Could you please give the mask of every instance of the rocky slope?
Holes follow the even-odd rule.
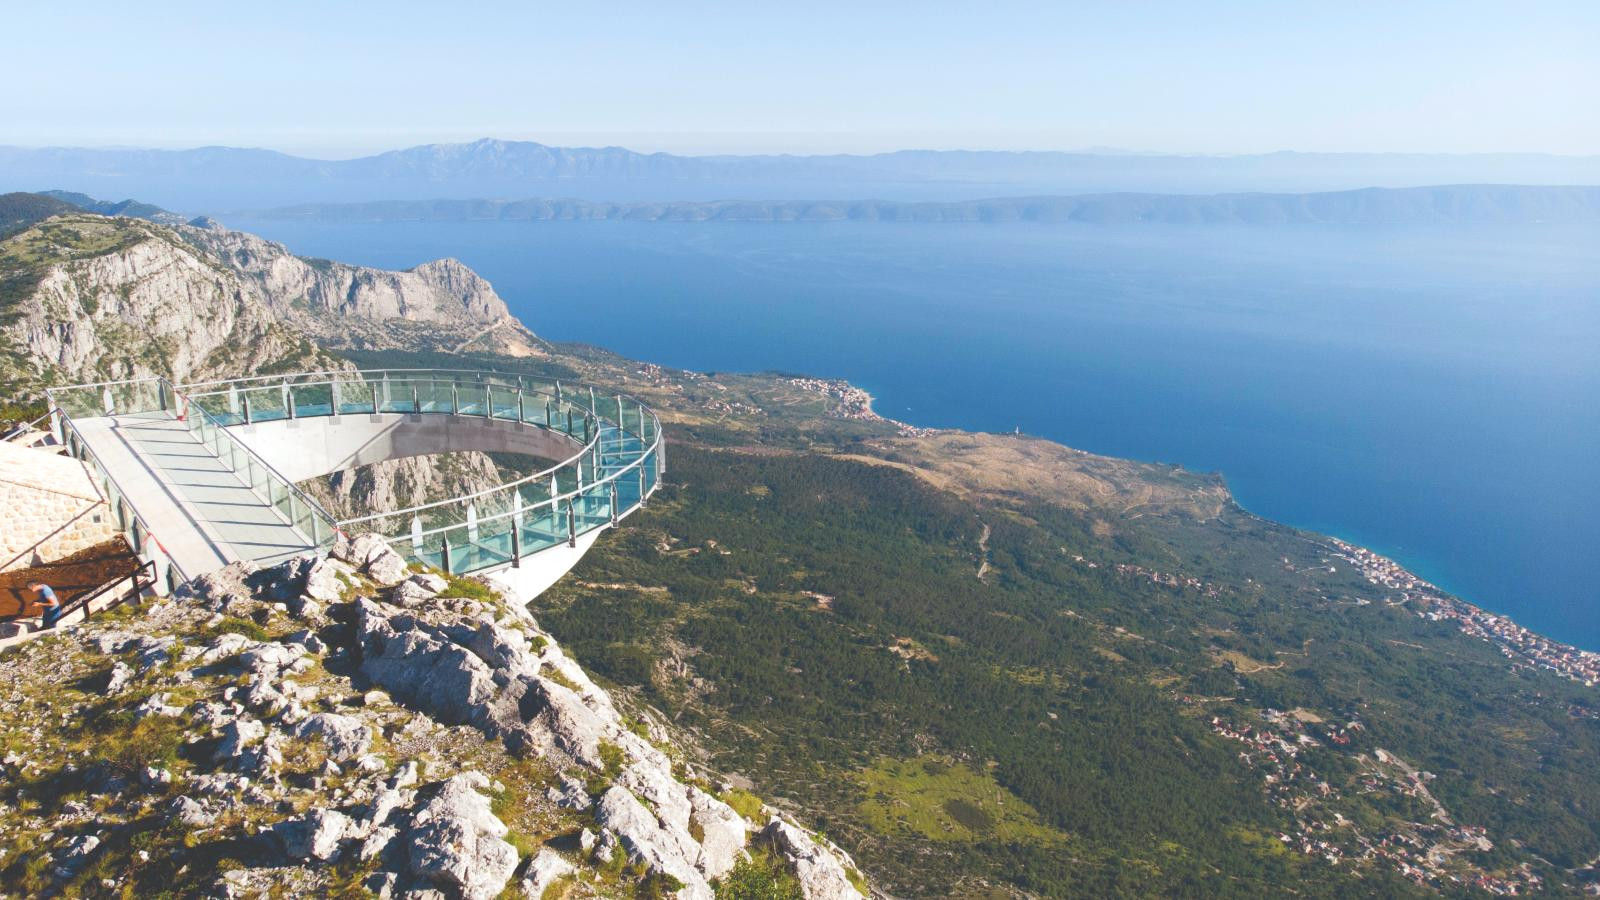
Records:
[[[6,778],[0,784],[0,885],[23,894],[328,895],[363,889],[381,897],[614,896],[639,892],[709,899],[721,884],[760,882],[772,896],[857,897],[860,878],[841,851],[684,761],[666,728],[643,711],[629,715],[523,610],[478,583],[413,572],[379,540],[343,542],[329,558],[304,557],[265,571],[238,564],[195,582],[178,597],[9,651],[0,661]]]
[[[481,491],[515,479],[515,473],[503,473],[487,455],[475,450],[389,460],[304,481],[298,485],[338,518],[349,518],[381,510],[393,510]]]
[[[388,271],[294,256],[284,246],[244,232],[231,231],[211,222],[200,227],[178,229],[183,239],[217,259],[255,288],[266,304],[285,320],[328,347],[405,348],[456,351],[467,349],[518,356],[541,354],[541,343],[514,318],[490,284],[457,259],[439,259],[402,272]]]
[[[327,350],[348,347],[398,347],[455,350],[468,347],[519,356],[542,352],[539,340],[513,319],[491,287],[459,262],[441,259],[406,272],[391,272],[297,258],[280,245],[213,225],[170,227],[132,218],[73,213],[47,218],[0,242],[0,376],[10,396],[51,383],[166,375],[181,381],[245,373],[339,365]]]

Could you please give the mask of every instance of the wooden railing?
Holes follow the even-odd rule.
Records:
[[[64,622],[73,612],[83,611],[82,621],[86,621],[96,612],[103,612],[114,608],[129,600],[137,598],[157,583],[154,560],[144,562],[129,575],[121,576],[98,588],[76,598],[63,609],[57,621]],[[93,601],[115,590],[126,583],[127,589],[114,595],[109,602],[97,610],[93,606]]]

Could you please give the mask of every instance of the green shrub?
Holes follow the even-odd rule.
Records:
[[[747,858],[741,859],[727,875],[712,884],[718,900],[799,900],[803,897],[798,879],[768,850],[756,850]]]

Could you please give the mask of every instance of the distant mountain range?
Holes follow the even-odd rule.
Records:
[[[144,219],[162,224],[174,225],[187,223],[184,217],[151,204],[129,199],[115,202],[98,200],[85,194],[61,190],[48,190],[39,193],[44,196],[50,197],[86,211],[108,216],[123,216]]]
[[[1208,195],[1174,195],[1125,193],[1053,197],[1018,197],[959,202],[840,201],[767,203],[746,201],[606,203],[571,199],[382,201],[348,204],[313,204],[276,208],[261,214],[265,218],[339,222],[610,220],[694,222],[800,222],[811,221],[954,222],[1220,223],[1272,224],[1289,223],[1368,224],[1600,222],[1600,187],[1493,185],[1451,185],[1430,187],[1290,194],[1249,193]]]
[[[215,147],[181,150],[0,147],[0,190],[36,191],[66,185],[102,196],[141,196],[169,208],[198,212],[286,203],[477,197],[574,196],[588,201],[629,202],[738,197],[763,202],[787,202],[830,196],[852,199],[879,197],[897,201],[950,201],[1021,194],[1286,192],[1290,193],[1451,183],[1600,184],[1600,157],[1527,154],[1368,154],[1287,152],[1239,156],[1151,155],[1117,152],[902,151],[870,155],[820,155],[687,156],[637,152],[623,148],[562,148],[532,142],[485,139],[469,143],[424,145],[350,160],[314,160],[268,150]]]

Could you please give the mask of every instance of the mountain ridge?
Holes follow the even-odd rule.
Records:
[[[964,200],[997,193],[1064,194],[1123,191],[1202,193],[1254,190],[1298,192],[1453,183],[1600,184],[1600,157],[1538,154],[1402,154],[1281,152],[1227,156],[1039,151],[904,150],[873,154],[684,155],[640,152],[623,147],[566,147],[486,138],[468,143],[427,144],[348,159],[311,159],[270,150],[216,147],[176,150],[0,147],[0,190],[38,190],[67,184],[93,194],[144,197],[163,206],[190,211],[280,203],[415,199],[428,196],[529,196],[533,187],[559,187],[588,199],[620,202],[743,195],[766,201],[791,201],[829,194],[852,199],[889,194],[903,200]]]

